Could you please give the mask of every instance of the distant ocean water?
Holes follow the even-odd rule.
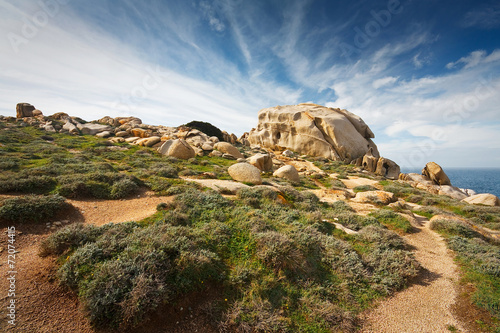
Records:
[[[500,168],[443,168],[450,179],[452,185],[461,188],[471,189],[479,193],[490,193],[500,197]],[[402,173],[416,173],[420,174],[422,169],[414,170],[416,169],[406,169],[402,168]]]

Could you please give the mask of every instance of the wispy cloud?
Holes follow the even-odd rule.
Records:
[[[462,26],[467,27],[477,27],[485,29],[492,29],[500,27],[500,5],[497,3],[492,3],[473,10],[465,14],[465,16],[461,22]]]
[[[448,63],[445,68],[451,69],[456,67],[461,64],[463,64],[465,69],[471,68],[479,65],[480,64],[486,64],[496,62],[500,60],[500,49],[497,49],[488,55],[487,56],[487,52],[483,50],[479,50],[471,52],[468,56],[461,58],[455,62]]]

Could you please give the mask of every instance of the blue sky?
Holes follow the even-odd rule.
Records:
[[[498,1],[402,0],[354,0],[350,1],[304,0],[249,1],[237,0],[136,1],[128,0],[0,0],[0,115],[14,115],[17,102],[29,102],[48,114],[64,112],[92,121],[106,115],[115,116],[136,115],[146,123],[176,126],[192,120],[208,121],[221,128],[239,135],[257,125],[257,111],[267,107],[308,102],[347,109],[361,116],[373,130],[381,153],[405,167],[421,167],[432,160],[446,167],[500,167],[500,5]]]

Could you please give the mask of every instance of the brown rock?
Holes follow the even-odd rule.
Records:
[[[392,203],[397,201],[397,199],[394,195],[394,193],[383,191],[368,191],[364,192],[358,192],[353,200],[353,201],[365,203],[367,202],[370,203],[379,203],[379,202],[385,205]]]
[[[422,175],[424,175],[427,177],[437,185],[450,185],[451,187],[451,183],[448,177],[441,167],[436,163],[434,162],[428,162],[422,171]]]
[[[253,165],[246,163],[237,163],[228,168],[228,172],[231,177],[235,180],[240,182],[249,183],[256,185],[262,184],[261,171]]]
[[[377,168],[378,158],[377,156],[374,156],[372,148],[370,148],[367,153],[363,156],[362,165],[363,169],[364,169],[370,172],[375,172]]]
[[[218,150],[224,154],[225,153],[232,155],[236,159],[240,158],[244,158],[243,154],[235,147],[231,144],[227,142],[219,142],[214,145],[214,149]]]
[[[194,149],[184,140],[180,139],[170,140],[164,142],[162,146],[158,150],[158,152],[163,155],[175,157],[181,159],[187,159],[192,158],[196,156]]]
[[[329,159],[349,162],[366,154],[371,146],[374,157],[378,157],[378,151],[375,144],[371,140],[374,135],[362,119],[345,110],[329,108],[314,104],[301,104],[290,106],[281,106],[260,110],[258,127],[249,133],[248,139],[251,144],[275,150],[289,149],[304,155],[324,157]]]
[[[289,180],[293,182],[300,182],[300,177],[298,172],[294,166],[290,165],[285,165],[274,172],[273,176],[275,177],[282,178]]]
[[[480,205],[493,206],[500,206],[500,199],[496,196],[492,194],[477,194],[461,200],[470,204]]]
[[[271,172],[273,169],[273,163],[272,158],[267,154],[263,154],[259,153],[255,155],[254,155],[248,159],[248,163],[255,166],[263,172]]]
[[[400,168],[398,164],[397,165],[394,161],[382,157],[378,159],[377,166],[375,173],[384,177],[395,180],[399,179],[400,172]]]
[[[132,129],[131,130],[131,134],[136,137],[145,138],[147,138],[151,136],[151,132],[140,128],[134,128]]]
[[[33,112],[35,109],[36,108],[32,105],[28,103],[18,103],[16,106],[16,118],[22,118],[29,117],[33,117]]]

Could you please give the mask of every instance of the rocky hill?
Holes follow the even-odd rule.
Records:
[[[18,331],[49,331],[110,332],[124,329],[133,332],[295,332],[368,331],[379,322],[389,323],[384,313],[365,313],[404,288],[415,302],[397,302],[389,311],[402,311],[401,306],[425,314],[424,318],[412,318],[387,329],[391,331],[410,322],[429,331],[463,330],[468,331],[494,330],[500,316],[496,303],[500,299],[498,250],[500,227],[499,199],[490,195],[479,195],[453,187],[443,170],[434,163],[427,164],[421,174],[400,174],[399,165],[379,155],[370,127],[350,112],[308,104],[263,109],[256,128],[239,138],[219,130],[206,123],[176,127],[144,125],[138,117],[106,117],[90,122],[62,113],[47,116],[27,103],[17,105],[17,118],[0,116],[0,219],[5,231],[15,226],[19,264],[18,294],[26,296],[19,304]],[[462,274],[473,287],[472,297],[457,298],[463,294],[456,273],[440,270],[454,264],[444,245],[455,251]],[[8,250],[8,238],[0,239],[0,247]],[[212,129],[210,137],[199,129]],[[442,253],[429,261],[429,253]],[[433,318],[433,323],[424,323],[425,318]],[[8,288],[4,279],[0,288]]]

